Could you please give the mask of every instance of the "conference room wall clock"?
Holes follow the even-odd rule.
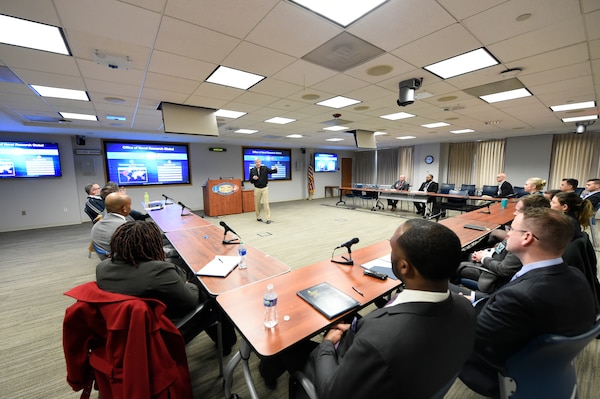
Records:
[[[424,160],[426,164],[432,164],[434,161],[434,157],[431,155],[427,155]]]

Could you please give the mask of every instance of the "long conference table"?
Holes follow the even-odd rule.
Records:
[[[288,266],[248,244],[248,263],[253,266],[243,270],[236,268],[226,278],[198,276],[201,283],[216,299],[219,305],[236,326],[242,337],[239,351],[230,358],[224,372],[225,399],[230,398],[233,381],[233,372],[241,362],[245,380],[252,398],[258,398],[250,370],[248,360],[253,351],[263,357],[272,356],[300,341],[309,338],[333,325],[349,313],[342,314],[330,320],[298,296],[298,291],[326,281],[358,301],[362,308],[399,287],[402,281],[390,278],[381,280],[364,275],[360,265],[391,253],[388,239],[356,250],[351,253],[355,265],[337,264],[328,259],[291,271]],[[189,266],[196,272],[206,265],[215,255],[228,255],[237,254],[237,245],[223,244],[224,234],[223,230],[195,214],[181,216],[181,207],[171,205],[148,213],[162,230]],[[512,199],[504,210],[499,203],[489,206],[489,212],[478,210],[439,221],[455,232],[459,238],[463,249],[467,249],[488,235],[490,231],[512,221],[515,203]],[[265,328],[263,324],[263,294],[268,283],[274,284],[278,297],[279,323],[273,328]],[[464,228],[469,225],[481,226],[482,230]],[[352,287],[358,289],[363,295],[355,291]]]

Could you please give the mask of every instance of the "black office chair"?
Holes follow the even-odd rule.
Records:
[[[578,336],[568,337],[552,334],[546,334],[535,338],[518,352],[510,357],[505,364],[503,370],[499,372],[500,399],[528,399],[535,398],[554,399],[577,398],[577,378],[573,360],[592,340],[600,334],[600,323],[598,319],[594,326],[588,331]]]
[[[528,194],[524,189],[524,187],[513,186],[513,189],[514,197],[519,198],[528,195]]]
[[[447,202],[441,202],[439,205],[440,208],[444,210],[454,210],[462,212],[473,210],[467,205],[468,195],[468,191],[464,190],[450,190],[449,194],[465,197],[466,198],[446,198]]]
[[[578,187],[574,189],[574,192],[579,196],[581,196],[581,193],[586,189],[583,187]]]
[[[456,184],[444,183],[440,185],[440,189],[439,193],[444,194],[449,194],[450,190],[454,190]]]
[[[474,196],[475,194],[476,188],[475,184],[462,184],[460,190],[463,191],[467,191],[469,196]]]
[[[493,196],[497,195],[498,190],[498,186],[496,185],[484,185],[482,188],[482,195]]]

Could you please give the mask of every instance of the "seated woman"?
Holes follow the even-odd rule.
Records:
[[[524,186],[524,190],[529,194],[543,195],[543,189],[546,185],[546,181],[536,177],[528,178]]]
[[[593,206],[589,200],[584,200],[579,196],[573,192],[559,192],[551,199],[551,208],[564,213],[571,218],[574,228],[574,239],[581,237],[582,228],[587,228],[590,224],[590,219],[594,213]]]
[[[99,288],[111,292],[147,298],[158,299],[166,305],[165,315],[175,323],[199,305],[200,301],[207,298],[207,294],[202,291],[194,284],[186,280],[186,272],[176,265],[165,261],[165,255],[161,233],[155,224],[141,221],[129,221],[118,227],[111,238],[111,256],[97,265],[96,270],[96,280]],[[229,323],[222,324],[224,354],[228,353],[236,338],[233,326]],[[216,329],[210,329],[206,331],[216,343]]]

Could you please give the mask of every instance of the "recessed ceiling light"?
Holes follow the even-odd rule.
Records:
[[[395,137],[397,138],[395,139],[404,140],[410,139],[414,139],[417,137],[413,136],[408,135],[408,136]]]
[[[104,100],[108,102],[120,104],[123,103],[125,103],[125,99],[114,97],[105,97]]]
[[[40,96],[47,97],[68,99],[85,101],[89,101],[89,97],[85,91],[52,87],[43,86],[39,85],[30,85]]]
[[[450,124],[443,122],[436,122],[438,123],[433,123],[421,125],[422,127],[429,128],[436,128],[440,127],[449,126]]]
[[[244,115],[246,115],[246,112],[234,111],[222,109],[220,109],[215,112],[215,116],[218,117],[224,117],[229,118],[236,119]]]
[[[208,82],[230,87],[246,90],[253,86],[265,78],[264,76],[254,74],[231,68],[223,66],[219,66],[206,80]]]
[[[424,67],[428,71],[444,79],[446,79],[463,74],[496,65],[499,63],[485,48],[480,48],[475,50]]]
[[[245,134],[253,134],[258,132],[258,130],[246,129],[239,129],[235,131],[234,132],[234,133]]]
[[[303,94],[301,98],[305,100],[307,100],[312,101],[317,99],[320,98],[320,95],[314,94]]]
[[[339,138],[328,138],[330,139],[326,139],[326,141],[335,142],[339,141],[343,141],[345,139]]]
[[[376,136],[388,135],[387,134],[387,132],[379,131],[375,131],[374,134]]]
[[[390,65],[377,65],[367,69],[366,73],[371,76],[381,76],[387,74],[393,70],[393,67]]]
[[[335,109],[341,108],[359,103],[361,102],[361,101],[340,96],[338,96],[316,103],[317,105],[326,106],[332,108],[337,108]]]
[[[285,118],[279,117],[275,117],[264,121],[265,122],[277,124],[286,124],[297,121],[294,119]]]
[[[125,116],[115,115],[106,115],[106,119],[108,120],[119,121],[126,121],[126,117]]]
[[[349,130],[349,127],[342,126],[336,125],[337,126],[332,126],[323,128],[323,130],[334,131],[340,131]]]
[[[302,6],[313,12],[326,18],[344,27],[345,27],[368,13],[380,5],[389,0],[365,0],[348,2],[347,0],[291,0],[292,2]]]
[[[488,95],[480,96],[481,99],[489,103],[493,103],[515,99],[520,98],[527,97],[533,95],[525,88],[521,88],[519,89],[511,90],[503,92]]]
[[[25,20],[4,15],[0,15],[0,42],[2,43],[24,47],[66,55],[71,55],[67,44],[64,39],[63,29],[53,26]]]
[[[94,121],[98,121],[97,116],[95,115],[85,114],[66,112],[59,112],[59,113],[63,118],[70,119],[83,120]]]
[[[415,115],[408,113],[404,112],[401,112],[397,113],[380,116],[380,118],[391,120],[398,120],[408,118],[415,117]]]
[[[292,135],[288,135],[285,137],[290,138],[302,138],[303,136],[299,134],[290,134]]]
[[[474,132],[474,130],[470,129],[462,129],[460,130],[454,130],[450,131],[450,133],[457,134],[461,134]]]
[[[598,115],[589,115],[587,116],[574,117],[566,118],[562,118],[562,120],[564,123],[575,122],[583,121],[594,120],[598,119]]]
[[[566,111],[581,109],[592,108],[596,106],[596,105],[595,101],[589,101],[585,102],[575,103],[559,105],[555,106],[551,106],[550,109],[555,112]]]

